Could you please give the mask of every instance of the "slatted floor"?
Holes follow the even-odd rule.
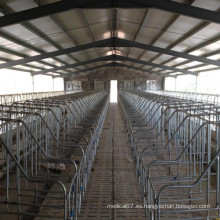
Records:
[[[114,220],[118,220],[127,219],[132,220],[145,219],[144,209],[135,208],[134,206],[141,204],[142,206],[140,191],[138,184],[136,180],[134,167],[132,161],[129,146],[126,135],[124,122],[118,104],[111,104],[108,111],[104,125],[95,162],[90,177],[86,194],[82,201],[82,205],[81,212],[78,219],[81,220],[91,220],[96,219],[105,220],[109,219]],[[134,208],[131,208],[109,208],[108,205],[122,206],[126,205]]]

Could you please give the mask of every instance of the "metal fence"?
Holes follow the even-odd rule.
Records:
[[[96,152],[100,135],[108,107],[109,99],[107,92],[95,92],[66,93],[62,92],[30,94],[22,96],[13,96],[0,104],[0,177],[1,181],[0,186],[1,193],[0,198],[0,214],[4,214],[4,218],[10,218],[9,215],[17,215],[19,219],[25,216],[35,217],[35,219],[76,219],[81,207],[81,199],[85,193],[89,176]]]
[[[197,96],[186,95],[185,93],[153,92],[148,93],[144,92],[122,91],[119,96],[119,102],[125,119],[128,136],[131,144],[136,172],[137,178],[141,188],[142,196],[145,206],[148,219],[214,219],[220,217],[219,201],[220,197],[219,191],[220,187],[220,125],[219,116],[220,114],[218,102],[210,100],[208,95],[200,100]]]
[[[146,90],[147,93],[151,93],[155,94],[168,96],[175,97],[182,99],[185,99],[199,101],[212,103],[216,105],[220,105],[220,95],[216,94],[199,93],[189,92],[170,91],[166,90]]]
[[[14,102],[30,100],[35,99],[39,99],[52,97],[57,96],[71,94],[78,92],[81,92],[81,90],[77,91],[63,91],[45,92],[27,93],[14,94],[4,95],[0,95],[0,104],[9,104]]]

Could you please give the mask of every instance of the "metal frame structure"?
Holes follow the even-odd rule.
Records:
[[[215,99],[198,99],[190,93],[188,97],[184,94],[166,92],[150,93],[126,91],[121,91],[120,98],[120,103],[127,127],[128,136],[130,141],[136,170],[137,180],[139,181],[148,219],[210,219],[219,218],[219,186],[220,182],[219,173],[219,157],[220,153],[219,144],[219,132],[220,128],[219,119],[219,103],[215,102]],[[211,183],[215,178],[215,184]]]
[[[31,216],[37,219],[47,218],[72,219],[76,219],[81,207],[81,198],[83,197],[87,187],[87,183],[98,145],[99,139],[104,121],[107,112],[109,100],[107,93],[103,92],[87,92],[65,94],[55,93],[36,94],[29,99],[25,96],[23,100],[0,104],[0,131],[1,179],[2,179],[0,188],[6,192],[1,197],[1,209],[0,214],[4,214],[5,216],[16,215],[20,218],[22,216]],[[43,212],[46,207],[48,211],[48,215]]]
[[[180,69],[179,68],[175,68],[159,64],[146,62],[146,61],[139,60],[123,56],[115,55],[108,55],[110,56],[106,56],[89,60],[82,62],[80,62],[63,66],[37,72],[33,73],[34,75],[39,74],[44,74],[49,72],[53,72],[59,70],[65,70],[69,68],[74,68],[78,66],[95,63],[97,62],[104,61],[123,61],[134,62],[138,64],[142,64],[150,66],[157,67],[168,70],[170,70],[183,73],[185,74],[189,74],[193,75],[197,74],[197,73]]]
[[[27,93],[14,94],[6,95],[0,95],[0,104],[10,104],[16,102],[29,100],[36,99],[50,98],[50,97],[63,95],[68,94],[72,94],[78,92],[76,91],[56,91],[52,92],[45,92]]]
[[[208,58],[219,54],[219,50],[212,51],[199,56],[190,54],[200,48],[204,48],[219,41],[219,36],[215,35],[211,38],[183,51],[176,50],[175,48],[192,36],[206,29],[212,23],[220,24],[220,17],[218,7],[216,11],[199,7],[196,0],[185,0],[181,3],[168,0],[160,0],[144,2],[143,0],[135,1],[127,0],[113,1],[97,1],[92,3],[88,0],[80,2],[74,2],[68,0],[46,4],[46,1],[39,1],[33,0],[38,7],[29,8],[24,10],[16,11],[12,9],[6,4],[1,5],[3,15],[0,19],[0,27],[4,27],[20,23],[22,27],[34,34],[57,50],[45,51],[19,39],[1,30],[0,36],[21,46],[41,54],[28,56],[21,52],[10,49],[4,47],[0,48],[1,51],[14,56],[23,57],[22,59],[8,59],[0,58],[4,63],[0,64],[0,68],[11,68],[16,70],[29,71],[24,68],[31,68],[32,74],[40,74],[55,75],[61,77],[67,77],[66,73],[73,73],[73,68],[80,71],[78,67],[82,65],[86,67],[85,70],[91,68],[92,60],[96,59],[101,61],[105,56],[98,49],[111,48],[113,55],[117,50],[121,51],[125,48],[129,48],[126,59],[122,55],[121,60],[126,66],[126,60],[132,62],[134,67],[138,67],[149,72],[157,72],[163,75],[165,74],[176,73],[181,70],[182,74],[197,74],[201,71],[199,68],[209,65],[214,65],[215,67],[210,66],[207,70],[218,70],[220,65],[219,60]],[[119,22],[127,22],[120,19],[120,9],[146,9],[145,15],[139,28],[134,37],[135,40],[121,39],[119,34]],[[112,14],[111,23],[111,38],[98,40],[92,29],[91,25],[86,16],[84,9],[104,10],[111,9]],[[143,43],[138,40],[146,25],[151,10],[159,10],[175,14],[171,20],[165,25],[165,29],[161,29],[157,36],[152,39],[150,43]],[[76,37],[73,37],[65,28],[57,15],[62,12],[71,12],[71,10],[78,10],[84,26],[87,30],[91,41],[80,45],[77,42]],[[189,30],[185,34],[166,47],[156,45],[159,40],[178,20],[181,16],[185,16],[204,21]],[[31,24],[32,20],[41,18],[48,15],[51,20],[74,45],[74,47],[65,47],[64,49],[57,43],[51,40],[50,36],[45,35],[40,29]],[[85,50],[87,59],[79,60],[73,53]],[[91,58],[87,50],[93,48],[97,48],[97,54],[96,58]],[[132,58],[134,48],[144,50],[139,57]],[[177,68],[178,66],[187,64],[193,61],[196,61],[201,63],[189,67]],[[155,56],[147,61],[145,60],[145,56],[149,51],[156,52]],[[180,63],[170,65],[170,63],[179,58],[188,59]],[[162,62],[158,62],[159,58],[163,55],[173,56]],[[45,60],[46,58],[50,58],[61,65],[54,64]],[[64,54],[68,60],[58,57]],[[48,67],[52,67],[51,69],[52,73],[47,73]],[[33,64],[27,64],[30,62],[37,62]],[[190,71],[196,68],[200,70]]]
[[[146,2],[142,0],[134,1],[129,0],[127,1],[123,0],[115,1],[97,1],[96,3],[85,0],[81,2],[73,2],[70,0],[64,0],[66,1],[53,3],[46,5],[41,6],[38,8],[29,9],[21,12],[17,12],[6,16],[0,20],[1,26],[2,27],[29,20],[34,19],[56,13],[73,9],[80,8],[85,8],[89,9],[100,8],[155,8],[188,16],[201,19],[209,22],[220,23],[219,13],[196,7],[185,5],[181,3],[169,1],[170,0],[150,0]]]

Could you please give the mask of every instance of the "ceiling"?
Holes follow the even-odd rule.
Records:
[[[68,77],[72,75],[110,66],[122,66],[164,76],[172,75],[191,74],[195,75],[203,71],[220,69],[220,0],[214,0],[200,0],[179,0],[175,1],[165,0],[117,0],[113,1],[89,0],[80,0],[79,2],[71,0],[0,0],[0,68],[7,68],[30,72],[34,74],[44,74],[56,77]]]

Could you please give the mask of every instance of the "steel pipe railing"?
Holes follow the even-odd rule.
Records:
[[[220,169],[219,159],[220,139],[219,107],[218,103],[210,101],[210,99],[200,99],[182,96],[176,96],[160,92],[147,92],[122,91],[119,95],[119,103],[122,110],[131,147],[136,171],[137,179],[140,184],[142,194],[142,198],[146,208],[146,214],[149,219],[211,219],[220,217],[219,203]],[[194,208],[188,208],[191,204]]]
[[[0,200],[0,213],[4,213],[6,216],[11,214],[21,216],[27,215],[38,218],[76,219],[81,207],[81,199],[86,190],[88,179],[97,149],[100,135],[108,107],[109,99],[108,94],[104,92],[91,92],[68,94],[49,97],[49,95],[45,95],[29,100],[18,100],[14,103],[0,104],[0,172],[2,181],[0,187],[5,193]],[[58,216],[52,212],[57,209],[64,210]],[[28,211],[33,207],[39,211],[35,212]],[[40,210],[47,208],[48,214]],[[57,184],[64,188],[58,189]],[[51,186],[45,188],[45,183]],[[56,199],[62,203],[54,202]],[[16,185],[13,184],[12,179],[15,181]]]

